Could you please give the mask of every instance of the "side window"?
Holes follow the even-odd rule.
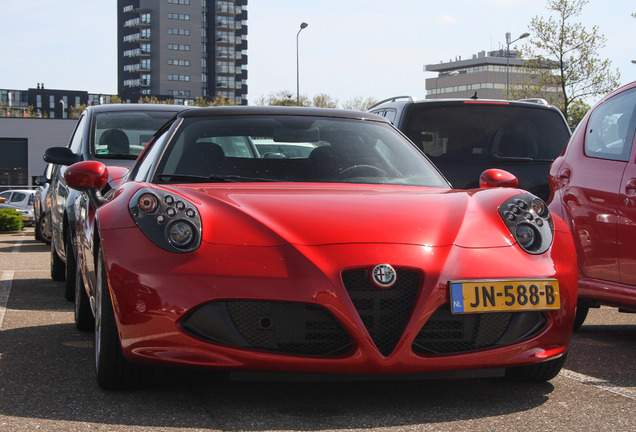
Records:
[[[396,110],[394,109],[387,109],[384,115],[391,123],[394,123],[394,121],[396,117]]]
[[[634,113],[636,105],[636,89],[635,89],[612,98],[600,106],[592,113],[588,123],[585,138],[585,153],[588,157],[621,161],[629,160],[634,131]]]
[[[73,153],[80,154],[81,152],[81,147],[82,137],[84,134],[84,130],[86,123],[86,115],[82,115],[75,130],[69,146]]]
[[[25,200],[26,196],[26,194],[19,192],[14,192],[11,198],[11,203],[21,202]]]

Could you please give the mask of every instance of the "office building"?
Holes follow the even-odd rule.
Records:
[[[199,97],[210,99],[217,97],[229,99],[240,105],[247,105],[247,0],[118,0],[118,93],[124,102],[136,102],[145,96],[154,96],[160,99],[172,99],[177,103],[187,103]]]
[[[524,68],[524,61],[512,50],[508,53],[506,49],[501,49],[489,52],[482,51],[468,59],[459,58],[437,64],[430,64],[425,66],[425,72],[438,72],[438,77],[426,78],[426,99],[451,98],[467,98],[473,96],[476,92],[479,99],[506,99],[506,88],[522,81],[529,77]]]

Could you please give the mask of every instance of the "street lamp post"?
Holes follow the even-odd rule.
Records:
[[[308,26],[308,24],[304,22],[300,23],[300,28],[297,34],[296,40],[297,56],[297,106],[300,106],[299,85],[299,50],[298,45],[299,35],[302,30]]]
[[[506,32],[506,43],[507,47],[506,52],[506,61],[507,59],[506,66],[506,97],[508,97],[509,83],[509,67],[510,49],[510,45],[515,42],[519,40],[527,37],[531,35],[527,32],[522,34],[516,39],[511,41],[511,36],[510,32]]]

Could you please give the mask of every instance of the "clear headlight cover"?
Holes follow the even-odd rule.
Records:
[[[542,200],[531,194],[525,193],[511,198],[505,201],[499,208],[499,213],[517,242],[524,251],[531,254],[541,254],[548,250],[552,243],[554,232],[554,224],[547,206]]]
[[[201,219],[198,211],[194,205],[180,197],[163,191],[146,188],[142,188],[134,194],[129,204],[129,210],[131,215],[144,234],[154,243],[161,248],[171,252],[182,253],[193,252],[200,246],[201,238]]]

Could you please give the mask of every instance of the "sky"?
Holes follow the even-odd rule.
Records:
[[[426,98],[425,79],[437,76],[424,70],[424,66],[457,59],[468,59],[479,52],[495,50],[505,46],[505,33],[510,32],[513,40],[528,30],[533,17],[551,17],[545,0],[248,0],[248,100],[251,105],[259,98],[284,91],[295,96],[298,77],[301,95],[311,98],[319,94],[327,94],[341,105],[357,97],[379,100],[400,95],[409,95],[419,99]],[[91,93],[117,94],[116,0],[0,0],[0,36],[1,44],[0,88],[22,90],[36,87],[39,82],[52,89],[85,90]],[[620,72],[622,85],[636,80],[636,20],[631,14],[636,12],[635,0],[590,0],[576,20],[606,37],[606,46],[599,51],[599,56],[612,62],[611,68]],[[297,34],[302,22],[309,26]],[[517,41],[513,47],[532,39]],[[295,51],[298,40],[298,59]]]

